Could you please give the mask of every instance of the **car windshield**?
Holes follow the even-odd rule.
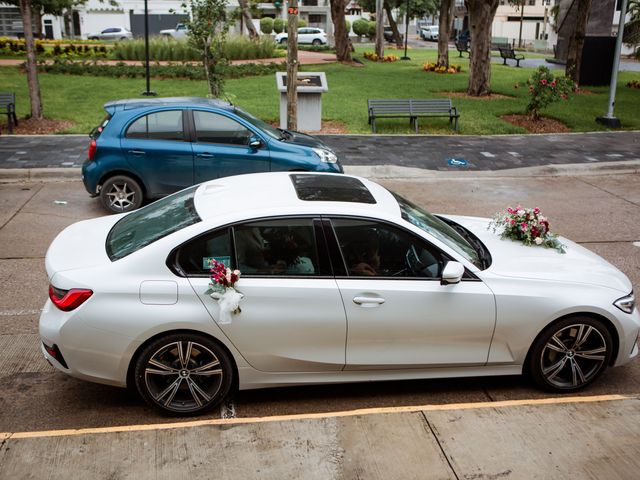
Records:
[[[464,258],[478,267],[483,269],[483,263],[477,251],[468,241],[449,225],[443,221],[400,196],[392,192],[400,207],[402,218],[426,232],[442,242],[454,250]]]
[[[130,213],[117,222],[112,228],[107,237],[106,244],[106,250],[109,257],[114,262],[166,236],[183,228],[201,221],[195,209],[193,200],[195,192],[198,186],[196,185],[159,200],[145,207]]]
[[[270,136],[276,139],[280,140],[283,136],[281,130],[278,129],[259,119],[237,107],[235,107],[235,113],[239,116],[253,125],[257,128],[265,132]]]

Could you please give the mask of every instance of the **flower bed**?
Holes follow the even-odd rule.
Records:
[[[401,59],[398,56],[391,54],[383,56],[385,57],[379,58],[377,54],[373,52],[364,52],[363,54],[364,58],[365,58],[371,61],[378,62],[376,61],[389,62],[395,62]]]
[[[433,72],[443,74],[453,74],[458,73],[462,71],[461,65],[453,65],[453,64],[448,67],[440,66],[436,63],[428,62],[422,65],[423,70],[429,72]]]

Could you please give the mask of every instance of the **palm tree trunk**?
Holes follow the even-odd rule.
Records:
[[[467,0],[471,38],[470,73],[467,94],[471,96],[483,96],[490,95],[491,91],[490,87],[491,65],[491,34],[492,24],[499,1],[497,0]]]
[[[578,0],[577,9],[576,24],[575,29],[569,41],[566,66],[566,75],[570,77],[575,83],[579,85],[580,79],[581,60],[587,25],[589,17],[592,0]]]
[[[452,23],[452,0],[441,0],[439,16],[438,52],[438,65],[448,67],[449,65],[449,40]]]
[[[331,12],[334,28],[334,34],[337,61],[350,63],[352,61],[351,54],[351,46],[349,42],[344,13],[346,5],[345,4],[345,0],[330,0]]]

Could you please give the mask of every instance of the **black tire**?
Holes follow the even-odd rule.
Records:
[[[314,46],[318,46],[322,45],[322,41],[319,39],[315,39],[312,41],[312,45]]]
[[[149,405],[165,414],[189,416],[202,414],[216,407],[228,396],[234,381],[234,371],[232,363],[225,350],[209,337],[194,333],[175,333],[156,339],[141,352],[135,363],[134,377],[136,389],[140,395]]]
[[[288,44],[287,43],[287,38],[283,38],[278,42],[282,45]]]
[[[602,322],[593,318],[576,316],[564,319],[550,326],[541,333],[536,340],[530,353],[528,364],[528,370],[535,383],[547,390],[558,392],[574,392],[587,386],[603,373],[608,365],[612,356],[613,342],[610,332]]]
[[[124,175],[117,175],[104,182],[100,191],[100,197],[103,205],[110,213],[120,213],[132,211],[140,207],[143,201],[143,192],[139,183],[132,178]]]

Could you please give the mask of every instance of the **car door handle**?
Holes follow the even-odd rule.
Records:
[[[207,152],[203,153],[198,153],[197,156],[203,158],[213,158],[214,155],[210,153],[206,153]]]
[[[380,297],[363,297],[357,296],[353,298],[353,302],[359,305],[366,304],[374,304],[379,305],[385,303],[385,299]]]
[[[139,150],[129,150],[128,153],[133,155],[136,156],[140,156],[145,155],[147,154],[143,151]]]

